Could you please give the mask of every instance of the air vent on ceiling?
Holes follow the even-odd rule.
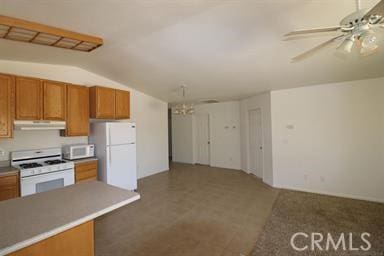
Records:
[[[219,101],[215,99],[210,99],[206,100],[203,100],[200,102],[206,104],[219,103]]]
[[[80,51],[89,52],[103,45],[103,39],[98,37],[92,36],[58,28],[24,20],[0,15],[0,38],[23,42],[56,47]]]

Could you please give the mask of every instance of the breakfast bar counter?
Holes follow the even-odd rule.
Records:
[[[140,194],[114,187],[98,181],[89,181],[46,192],[36,194],[20,198],[0,202],[0,255],[47,255],[47,253],[58,255],[93,255],[93,219],[140,199]],[[68,248],[66,252],[62,251],[63,254],[57,254],[58,248]],[[84,240],[79,240],[82,236],[86,236]],[[80,251],[75,251],[78,245]]]

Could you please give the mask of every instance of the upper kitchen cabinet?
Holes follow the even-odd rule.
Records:
[[[90,88],[90,117],[98,119],[130,119],[130,92],[126,91],[109,88],[99,86],[95,86]]]
[[[91,118],[102,119],[114,119],[115,117],[115,89],[107,88],[105,87],[95,86],[90,88],[90,116]]]
[[[42,84],[41,80],[32,78],[16,77],[16,119],[21,120],[38,120],[42,119],[42,97],[43,93]]]
[[[115,107],[116,109],[115,114],[115,118],[118,119],[129,119],[130,117],[130,91],[116,90],[115,95]]]
[[[66,86],[64,83],[49,81],[43,81],[43,120],[55,120],[64,121],[66,116]]]
[[[13,129],[14,107],[14,77],[9,75],[4,75],[0,74],[0,137],[4,138],[8,138],[12,137],[13,133]]]
[[[15,93],[16,101],[16,120],[46,120],[65,121],[66,115],[66,84],[59,82],[36,79],[37,78],[16,77],[15,81],[16,87]]]
[[[67,97],[66,108],[67,106],[66,113],[66,129],[63,133],[64,136],[89,136],[89,91],[88,87],[75,85],[67,85]]]

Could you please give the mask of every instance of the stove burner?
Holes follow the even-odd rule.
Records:
[[[49,165],[53,165],[57,164],[66,163],[66,161],[57,159],[58,160],[50,160],[43,162]]]
[[[44,165],[37,163],[27,163],[23,164],[20,164],[20,167],[26,169],[38,167],[42,167]]]

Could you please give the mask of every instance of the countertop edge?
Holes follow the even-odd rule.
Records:
[[[0,177],[13,175],[17,175],[19,174],[19,170],[15,168],[11,167],[0,167]]]
[[[16,251],[24,248],[46,239],[53,236],[75,227],[110,212],[140,199],[140,194],[137,195],[113,205],[93,214],[84,217],[75,221],[62,226],[29,239],[15,244],[0,250],[0,256],[9,254]]]

